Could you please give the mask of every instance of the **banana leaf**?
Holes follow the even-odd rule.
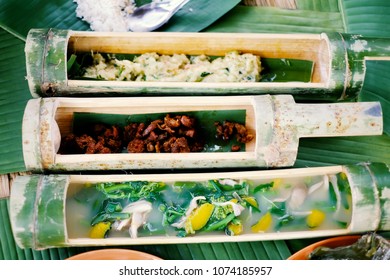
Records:
[[[21,148],[21,122],[25,105],[30,96],[25,78],[25,59],[23,50],[25,37],[31,28],[47,27],[80,30],[88,30],[90,26],[75,15],[76,4],[68,0],[37,0],[33,1],[13,0],[2,0],[0,4],[0,137],[0,173],[5,173],[25,170]],[[389,22],[390,6],[388,0],[373,0],[369,1],[355,0],[297,0],[297,11],[266,7],[251,7],[238,5],[203,31],[219,32],[316,33],[329,31],[348,32],[373,36],[390,36]],[[390,163],[389,153],[390,143],[389,131],[390,123],[390,94],[389,61],[368,61],[367,66],[367,74],[361,100],[381,101],[384,114],[384,135],[372,137],[348,137],[312,139],[308,138],[300,141],[297,161],[295,167],[319,166],[354,163],[364,161],[379,161]],[[167,245],[151,246],[134,246],[130,248],[151,253],[165,259],[283,259],[317,239],[301,240],[215,244]],[[74,248],[52,249],[40,251],[22,250],[15,245],[11,232],[8,214],[8,199],[0,199],[0,259],[63,259],[76,254],[97,248]],[[186,23],[187,27],[193,23]]]
[[[23,116],[24,108],[30,96],[27,84],[25,82],[25,60],[23,52],[24,48],[24,42],[3,29],[0,29],[0,119],[0,173],[4,174],[20,170],[24,170],[24,164],[22,150],[21,125]]]
[[[373,162],[377,161],[381,162],[390,163],[390,153],[386,153],[390,146],[390,138],[387,134],[379,136],[340,137],[334,138],[305,138],[301,139],[296,163],[295,162],[295,167],[317,166],[352,164],[359,162]]]
[[[382,111],[386,113],[384,113],[384,132],[388,135],[390,135],[390,95],[388,91],[390,87],[390,62],[388,61],[373,60],[371,61],[366,61],[367,70],[365,80],[360,97],[360,101],[381,101]]]
[[[240,2],[240,0],[220,0],[216,1],[202,0],[191,0],[184,6],[169,20],[167,24],[161,27],[158,31],[175,32],[197,32],[202,30],[207,27],[230,10]]]
[[[374,37],[390,37],[390,27],[389,29],[390,21],[390,2],[387,0],[372,0],[368,1],[362,0],[345,0],[340,2],[340,8],[344,17],[346,32],[351,33],[358,33],[362,35]]]
[[[270,7],[256,7],[242,6],[238,5],[218,20],[212,25],[205,29],[206,32],[231,32],[264,33],[318,33],[330,31],[344,32],[342,16],[339,12],[325,12],[313,10],[287,10]]]
[[[296,2],[298,10],[306,10],[324,12],[339,12],[339,0],[297,0]]]
[[[261,64],[262,68],[260,81],[271,82],[289,82],[293,81],[304,82],[310,82],[312,75],[314,63],[312,61],[291,59],[281,59],[265,58],[261,58]]]

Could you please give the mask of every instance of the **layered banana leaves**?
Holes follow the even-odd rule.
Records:
[[[192,11],[184,10],[179,13],[165,26],[158,31],[221,32],[296,33],[316,33],[332,31],[358,34],[376,37],[390,37],[390,3],[386,0],[374,0],[370,1],[356,0],[296,0],[297,9],[290,10],[273,7],[245,6],[239,1],[218,0],[212,1],[198,1],[190,0]],[[6,174],[25,170],[22,152],[22,141],[21,130],[23,113],[26,103],[31,97],[25,77],[26,73],[25,65],[24,44],[28,31],[33,28],[52,28],[82,30],[89,30],[89,24],[75,16],[76,3],[66,0],[44,1],[5,0],[0,2],[0,129],[0,174]],[[302,139],[295,167],[322,166],[337,164],[353,164],[358,162],[371,161],[390,163],[390,110],[390,60],[371,60],[366,64],[367,70],[364,84],[358,100],[371,101],[380,101],[384,115],[384,134],[380,136],[340,138]],[[131,246],[131,248],[151,253],[165,259],[283,259],[315,240],[305,238],[304,240],[230,243],[226,244],[203,244],[144,246]],[[8,199],[3,197],[0,201],[0,259],[63,259],[94,248],[67,248],[38,251],[30,250],[22,250],[16,246],[12,236],[8,213]]]

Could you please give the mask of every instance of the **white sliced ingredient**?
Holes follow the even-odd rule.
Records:
[[[183,228],[187,219],[194,209],[198,207],[198,203],[196,203],[200,200],[205,200],[205,197],[203,196],[197,196],[192,199],[186,212],[185,216],[182,216],[180,220],[177,222],[170,225],[177,228]]]
[[[128,204],[122,211],[122,213],[128,213],[132,215],[127,219],[122,220],[114,224],[114,229],[118,231],[122,230],[125,227],[129,226],[129,233],[132,238],[137,238],[137,231],[139,227],[145,223],[147,219],[149,214],[152,210],[152,203],[145,200],[141,200]]]
[[[307,196],[308,192],[307,186],[303,183],[298,185],[293,188],[290,196],[287,202],[287,205],[289,209],[294,210],[299,208],[304,202]]]

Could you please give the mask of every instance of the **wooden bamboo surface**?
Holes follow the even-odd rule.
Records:
[[[205,54],[211,56],[222,56],[231,51],[235,50],[245,53],[249,53],[268,58],[289,58],[313,61],[314,65],[312,83],[329,83],[330,62],[331,62],[328,38],[317,34],[276,34],[249,34],[227,33],[212,34],[208,33],[197,33],[195,37],[193,33],[164,33],[157,37],[152,33],[121,33],[99,32],[99,38],[96,37],[96,32],[79,32],[75,31],[70,34],[68,48],[73,52],[88,52],[92,50],[95,52],[112,53],[144,53],[156,51],[156,45],[160,54],[171,55],[177,53],[184,53],[190,55],[196,55]],[[80,81],[68,80],[69,86],[78,86],[82,85],[87,86],[95,84],[96,81],[89,82],[84,80]],[[146,82],[132,82],[132,86],[141,87]],[[194,86],[187,83],[176,84],[179,88],[183,87]],[[167,87],[163,83],[157,84],[153,81],[153,85],[159,87]],[[212,87],[226,87],[226,85],[217,83]],[[253,87],[251,83],[239,86],[244,86]],[[278,87],[277,83],[272,83],[272,87]],[[201,84],[196,83],[196,87],[201,87]],[[289,86],[292,87],[296,84],[290,83]],[[210,84],[202,86],[207,87],[211,85]],[[266,86],[264,81],[261,85]],[[98,84],[102,85],[101,80]],[[297,85],[302,86],[299,82]]]
[[[282,8],[287,9],[297,9],[297,5],[296,0],[244,0],[243,3],[244,4],[250,6],[266,6]]]
[[[27,175],[32,173],[28,172],[19,172],[17,173],[12,173],[4,174],[0,175],[0,199],[8,197],[10,193],[10,189],[12,185],[12,183],[16,176],[23,175]]]
[[[17,183],[18,188],[14,190],[10,204],[12,221],[16,224],[26,220],[18,214],[27,212],[25,206],[21,207],[22,202],[26,205],[34,205],[31,201],[38,201],[42,205],[52,204],[55,199],[58,206],[50,208],[54,222],[37,220],[37,231],[33,230],[38,236],[45,236],[36,248],[46,248],[46,246],[93,246],[151,244],[214,243],[283,240],[323,237],[390,229],[381,227],[389,211],[382,207],[390,200],[390,196],[379,195],[378,191],[381,187],[373,176],[371,172],[380,169],[388,170],[385,164],[361,164],[360,165],[305,168],[253,171],[229,172],[228,178],[226,173],[179,173],[175,174],[111,175],[67,175],[31,177],[27,176],[18,178]],[[263,180],[267,181],[275,179],[297,179],[302,180],[317,176],[330,178],[327,184],[331,183],[334,187],[339,182],[335,175],[342,172],[348,180],[352,196],[348,209],[352,208],[350,223],[344,228],[319,228],[314,230],[296,229],[292,231],[271,231],[259,234],[244,234],[236,236],[229,236],[217,234],[205,235],[197,235],[186,238],[177,238],[177,236],[162,235],[144,236],[139,239],[130,239],[126,237],[115,236],[105,239],[92,239],[87,237],[86,233],[76,233],[69,227],[69,235],[63,234],[66,230],[65,224],[66,216],[72,212],[64,211],[67,207],[65,203],[87,185],[92,185],[97,183],[112,182],[142,181],[153,182],[169,182],[176,181],[203,182],[220,178],[227,178],[237,181],[246,180],[252,181]],[[35,191],[39,196],[30,198],[25,191],[28,186],[37,186]],[[22,238],[16,240],[24,240],[20,244],[21,248],[31,246],[29,234],[26,239]],[[45,230],[50,234],[48,238],[38,230],[48,226],[55,230]],[[29,227],[18,227],[17,236],[31,232],[24,230]],[[61,243],[51,243],[52,237],[62,236]],[[390,175],[388,171],[384,176],[388,179]],[[48,211],[41,210],[44,216]],[[40,217],[39,211],[34,217]],[[29,214],[28,221],[32,221]],[[57,194],[54,200],[53,193]],[[336,209],[342,209],[341,205]]]
[[[9,190],[10,184],[9,179],[7,174],[0,176],[0,198],[4,197],[8,197],[10,189]]]
[[[28,102],[23,121],[23,147],[26,170],[35,171],[48,170],[73,171],[100,170],[104,169],[119,170],[182,168],[247,167],[274,167],[291,166],[295,163],[300,137],[326,137],[372,135],[382,135],[382,114],[380,104],[376,102],[318,104],[297,104],[290,95],[262,96],[194,97],[162,97],[155,99],[146,97],[122,98],[69,98],[59,97],[55,98],[33,99]],[[91,113],[126,114],[148,114],[159,113],[208,111],[245,110],[245,126],[254,137],[253,141],[245,145],[245,152],[235,153],[193,153],[187,154],[157,153],[126,153],[73,155],[57,153],[61,140],[72,131],[72,123],[76,112]]]

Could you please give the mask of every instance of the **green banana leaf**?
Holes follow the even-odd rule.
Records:
[[[24,170],[24,164],[22,150],[21,125],[23,116],[24,108],[29,98],[31,98],[27,84],[25,81],[25,59],[23,54],[24,50],[24,42],[3,29],[0,29],[0,94],[0,169],[2,174],[13,172],[20,170]]]
[[[378,61],[372,60],[374,61],[366,61],[367,68],[367,72],[364,85],[360,97],[360,101],[380,101],[382,106],[382,111],[386,113],[384,113],[384,132],[388,135],[390,135],[390,96],[388,92],[390,85],[390,61]]]
[[[340,2],[340,9],[344,17],[345,31],[349,33],[358,33],[366,36],[377,37],[390,37],[390,27],[389,29],[390,21],[390,2],[386,0],[372,0],[368,1],[362,0],[345,0]]]
[[[321,12],[339,12],[339,0],[298,0],[297,2],[296,0],[297,8],[300,10],[318,11]]]
[[[228,11],[230,10],[240,2],[240,0],[224,0],[220,1],[198,0],[191,0],[177,12],[169,21],[166,25],[162,26],[158,31],[175,32],[197,32],[202,30],[214,22]]]
[[[68,0],[36,0],[32,1],[14,0],[2,0],[0,6],[0,174],[25,170],[22,152],[21,124],[25,105],[30,96],[25,78],[24,41],[28,31],[32,28],[48,27],[79,30],[89,30],[89,25],[75,16],[76,4]],[[390,2],[386,0],[297,0],[297,10],[289,10],[267,7],[252,7],[236,4],[240,1],[228,1],[220,0],[219,3],[228,2],[232,6],[215,4],[216,18],[211,18],[214,12],[211,8],[198,21],[208,21],[201,31],[208,32],[308,33],[317,33],[329,31],[348,32],[369,36],[390,37]],[[365,161],[379,161],[390,163],[390,156],[388,152],[390,147],[390,80],[389,76],[390,66],[388,61],[368,61],[366,79],[359,101],[380,101],[384,114],[384,134],[380,136],[349,137],[301,139],[295,167],[320,166],[355,163]],[[257,242],[145,246],[133,246],[128,248],[148,252],[165,259],[285,259],[293,253],[318,239]],[[8,213],[8,199],[0,199],[0,259],[62,259],[97,248],[67,248],[38,251],[19,249],[13,240]],[[172,21],[172,25],[164,26],[165,31],[191,31],[193,22],[184,17],[180,20]],[[202,6],[206,2],[218,1],[198,1]],[[224,11],[220,10],[223,5]]]
[[[212,25],[204,30],[208,32],[236,32],[259,33],[318,33],[330,31],[344,32],[342,17],[339,12],[327,12],[308,10],[287,10],[270,7],[259,7],[237,6]]]

